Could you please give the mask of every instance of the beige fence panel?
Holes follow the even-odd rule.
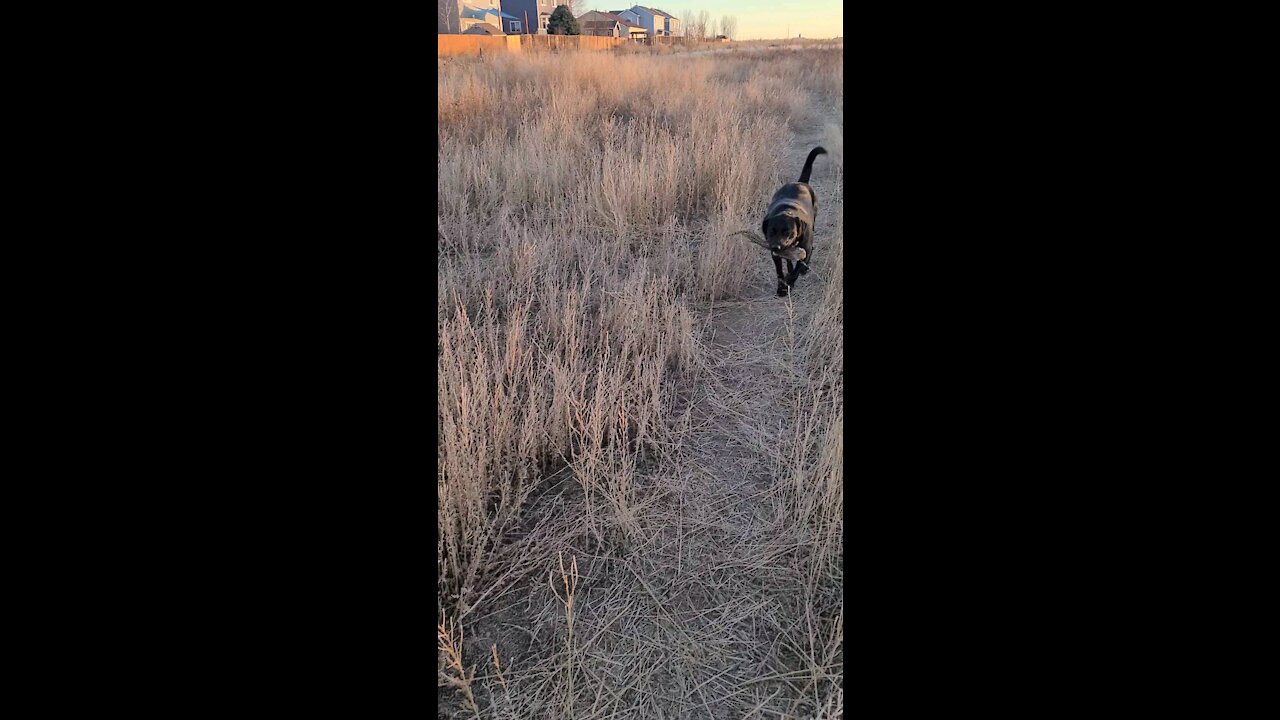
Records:
[[[438,58],[451,55],[508,52],[520,52],[522,48],[519,35],[496,36],[438,34]]]

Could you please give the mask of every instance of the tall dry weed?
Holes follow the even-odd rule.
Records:
[[[644,464],[679,446],[681,427],[670,421],[681,376],[704,363],[692,306],[707,298],[734,298],[769,269],[748,243],[727,237],[734,230],[755,227],[769,195],[800,169],[779,163],[781,149],[797,129],[812,130],[824,112],[811,108],[813,98],[840,98],[824,49],[775,56],[748,51],[715,57],[676,49],[658,57],[650,53],[529,54],[440,63],[438,74],[438,455],[439,601],[448,621],[460,620],[500,593],[530,555],[545,560],[555,543],[531,530],[531,506],[552,481],[569,476],[582,494],[582,517],[554,518],[570,530],[627,540],[638,526]],[[823,302],[796,338],[796,352],[825,368],[809,381],[834,387],[799,414],[793,434],[805,443],[805,453],[789,459],[777,496],[815,542],[812,568],[837,565],[842,455],[843,379],[832,375],[842,356],[840,265],[827,263]],[[830,666],[830,617],[810,634],[814,668]],[[572,670],[547,693],[560,692],[576,675]],[[470,682],[458,659],[451,678]],[[510,716],[535,716],[507,707]]]

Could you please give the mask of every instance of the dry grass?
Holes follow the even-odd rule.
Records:
[[[553,54],[442,61],[439,66],[438,455],[438,579],[440,673],[462,715],[501,718],[558,717],[838,717],[842,709],[843,295],[842,49],[803,47],[746,52]],[[772,270],[758,249],[728,233],[758,225],[758,214],[777,185],[795,179],[804,152],[817,140],[833,152],[813,180],[822,196],[815,270],[787,302],[771,297]],[[463,657],[491,657],[482,676]]]

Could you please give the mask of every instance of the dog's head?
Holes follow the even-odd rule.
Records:
[[[802,220],[788,212],[768,217],[763,221],[762,230],[766,243],[767,249],[775,252],[783,250],[797,243],[801,238],[803,231]]]

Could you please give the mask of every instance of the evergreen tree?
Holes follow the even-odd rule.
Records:
[[[581,33],[577,20],[573,15],[571,9],[566,5],[558,5],[549,18],[547,30],[549,34],[558,35],[580,35]]]

